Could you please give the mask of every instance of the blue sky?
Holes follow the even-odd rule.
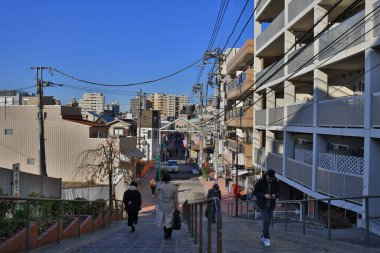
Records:
[[[117,0],[113,1],[87,0],[68,0],[62,1],[40,0],[13,0],[2,2],[0,13],[0,89],[14,89],[34,85],[34,73],[29,67],[34,66],[51,66],[70,74],[91,81],[107,83],[126,83],[153,79],[173,72],[193,62],[201,57],[209,42],[221,0],[165,0],[135,1]],[[83,84],[55,74],[51,76],[46,72],[44,79],[68,85],[63,87],[45,88],[45,95],[53,95],[64,103],[71,101],[71,97],[79,98],[84,91],[104,91],[107,103],[117,98],[125,111],[133,92],[141,88],[145,92],[159,92],[190,95],[192,86],[195,82],[199,68],[193,67],[187,71],[170,79],[151,84],[121,88],[101,88]],[[245,3],[239,0],[230,0],[219,34],[215,44],[223,46]],[[239,32],[253,10],[253,0],[251,0],[236,32],[230,41],[231,46]],[[247,38],[253,37],[253,22],[252,20],[236,46],[241,46]]]

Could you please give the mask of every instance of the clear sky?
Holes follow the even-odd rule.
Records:
[[[8,1],[2,0],[0,11],[0,89],[17,89],[35,84],[34,73],[29,67],[34,66],[50,66],[86,80],[107,83],[125,83],[149,80],[171,73],[193,62],[201,57],[209,42],[219,8],[221,0],[140,0],[136,1],[118,0],[67,0],[63,1],[41,0],[16,0]],[[141,88],[145,92],[158,92],[191,95],[192,85],[195,83],[199,68],[194,67],[172,78],[152,84],[121,88],[101,88],[83,84],[55,74],[51,76],[46,72],[43,79],[65,84],[64,87],[45,88],[45,95],[53,95],[64,103],[71,101],[71,97],[79,98],[84,91],[104,91],[107,103],[117,98],[124,110],[128,107],[130,97]],[[223,46],[245,3],[241,0],[230,0],[215,46]],[[232,45],[254,8],[254,1],[251,0],[230,43]],[[253,19],[236,46],[241,46],[247,38],[253,37]],[[27,90],[33,92],[34,88]]]

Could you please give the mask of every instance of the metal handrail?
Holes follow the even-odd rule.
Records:
[[[79,199],[77,200],[70,200],[50,198],[44,198],[22,197],[0,196],[0,201],[2,200],[7,201],[26,202],[26,227],[25,250],[26,252],[30,252],[30,238],[31,210],[30,206],[32,202],[40,201],[49,202],[53,202],[58,203],[57,210],[57,244],[61,241],[60,227],[61,217],[61,207],[62,203],[77,203],[77,213],[76,215],[78,219],[77,236],[80,237],[80,224],[79,220],[80,216],[80,211],[83,204],[91,204],[91,214],[87,214],[92,216],[92,227],[91,231],[94,232],[95,230],[95,223],[94,225],[95,217],[95,213],[94,208],[96,204],[102,207],[102,213],[101,211],[102,219],[102,224],[103,230],[105,227],[105,222],[106,206],[109,201],[109,219],[110,225],[112,222],[112,210],[119,210],[119,201],[121,204],[120,209],[123,210],[123,201],[115,199],[108,199],[104,202],[98,201],[91,201]],[[115,203],[115,208],[113,208]]]
[[[212,238],[211,234],[212,230],[212,209],[214,204],[217,209],[219,208],[219,212],[216,211],[215,215],[216,221],[216,236],[217,240],[216,245],[217,253],[222,253],[222,215],[221,211],[220,200],[216,197],[211,198],[189,202],[187,205],[188,211],[187,224],[188,222],[188,228],[192,238],[194,238],[194,243],[196,244],[200,243],[198,248],[199,252],[203,252],[203,205],[207,204],[208,217],[207,228],[207,252],[212,253]]]

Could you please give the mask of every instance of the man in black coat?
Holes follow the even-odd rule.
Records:
[[[256,196],[256,204],[260,209],[263,221],[263,233],[261,237],[262,243],[266,246],[270,246],[270,242],[269,229],[273,216],[273,211],[276,205],[276,200],[280,195],[280,186],[278,181],[275,176],[275,171],[270,169],[269,169],[265,175],[256,183],[253,194]]]
[[[134,232],[135,230],[135,226],[133,225],[137,224],[138,220],[138,214],[140,209],[141,211],[141,195],[139,191],[137,189],[137,184],[133,181],[125,192],[123,198],[123,202],[125,206],[125,210],[127,211],[128,217],[128,226],[131,226],[131,231]]]

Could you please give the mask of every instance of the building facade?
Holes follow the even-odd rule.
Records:
[[[143,110],[142,113],[141,122],[138,118],[137,123],[137,137],[140,138],[140,144],[139,148],[144,154],[144,160],[154,160],[156,155],[158,154],[159,142],[159,130],[161,126],[161,112],[157,110]]]
[[[380,71],[377,67],[380,63],[380,30],[377,26],[380,22],[379,15],[374,12],[380,5],[380,1],[343,1],[334,8],[334,2],[325,0],[281,0],[261,1],[256,8],[254,28],[255,41],[254,80],[254,166],[263,170],[273,169],[277,172],[278,178],[288,186],[284,192],[300,192],[309,198],[340,197],[375,195],[380,193],[378,164],[380,163],[380,86],[379,81]],[[349,202],[341,201],[334,202],[335,205],[363,214],[365,206],[361,200],[354,200]],[[380,214],[380,205],[378,200],[370,200],[370,215]],[[263,24],[270,22],[269,26],[263,29]],[[311,207],[309,214],[316,215]],[[347,10],[346,15],[340,15]]]
[[[0,90],[0,106],[20,105],[22,105],[23,97],[26,97],[31,96],[26,92],[24,92],[16,90]]]
[[[82,97],[79,101],[79,107],[81,108],[82,114],[86,111],[94,111],[98,113],[99,114],[103,112],[105,107],[105,98],[102,93],[83,93]]]
[[[152,107],[152,103],[145,95],[141,97],[141,100],[138,96],[131,99],[130,102],[130,110],[133,119],[138,119],[139,115],[140,102],[141,104],[141,109],[144,110],[151,109]]]
[[[188,96],[182,95],[176,96],[178,95],[173,95],[161,93],[153,93],[148,95],[148,100],[151,101],[152,109],[155,110],[159,110],[161,113],[161,117],[165,119],[169,117],[172,118],[178,117],[183,107],[184,106],[188,105],[189,101],[189,100]]]

